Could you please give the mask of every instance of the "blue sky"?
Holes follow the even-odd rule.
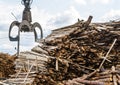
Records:
[[[62,27],[72,24],[76,22],[78,18],[86,20],[90,14],[91,15],[93,16],[93,22],[107,22],[105,21],[120,19],[120,5],[119,7],[120,0],[33,0],[31,7],[33,22],[37,22],[36,21],[40,23],[43,29],[44,33],[44,37],[51,33],[51,30]],[[11,54],[17,53],[16,52],[15,48],[17,44],[16,42],[10,42],[8,38],[8,33],[9,27],[12,21],[16,20],[15,19],[12,15],[11,13],[12,13],[17,17],[18,21],[21,21],[22,13],[24,7],[25,6],[21,5],[21,0],[0,0],[0,52],[7,52]],[[20,50],[22,51],[29,50],[36,45],[38,44],[34,42],[34,37],[33,33],[21,33],[21,41]],[[12,35],[16,35],[16,30],[14,30]]]

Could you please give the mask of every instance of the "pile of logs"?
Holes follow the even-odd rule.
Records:
[[[115,66],[112,66],[111,69],[103,71],[104,72],[98,72],[96,73],[88,79],[85,79],[86,76],[89,76],[87,75],[85,75],[81,77],[72,79],[73,80],[67,80],[69,81],[65,82],[65,85],[87,85],[85,84],[90,85],[120,85],[120,66],[116,66],[116,69]]]
[[[116,22],[100,23],[94,23],[90,24],[92,19],[92,16],[90,16],[87,21],[82,21],[78,20],[78,22],[73,25],[62,28],[55,30],[53,30],[52,34],[51,34],[40,43],[44,44],[38,47],[45,50],[44,51],[48,53],[51,57],[50,56],[49,60],[46,65],[47,71],[44,75],[39,72],[37,77],[36,78],[35,82],[39,85],[59,85],[63,84],[63,82],[67,80],[80,77],[84,75],[88,75],[88,74],[96,71],[96,69],[99,69],[99,72],[103,71],[106,69],[111,69],[112,66],[120,65],[120,22]],[[38,50],[33,50],[39,53],[42,53]],[[98,77],[102,78],[100,76],[100,75],[93,76]],[[93,84],[96,85],[105,85],[103,84]],[[92,79],[95,80],[94,78]],[[113,43],[114,41],[114,45]],[[103,64],[102,62],[103,60]]]
[[[8,55],[10,54],[0,53],[0,79],[10,77],[8,76],[15,73],[15,66],[14,62],[16,58],[13,56]]]

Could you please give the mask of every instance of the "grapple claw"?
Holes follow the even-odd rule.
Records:
[[[41,25],[38,23],[36,22],[32,24],[32,30],[34,30],[35,42],[36,42],[41,39],[43,38],[43,31]],[[38,35],[35,28],[37,28],[38,27],[41,35],[39,40]]]
[[[22,17],[22,22],[20,23],[17,21],[12,22],[12,24],[10,26],[9,33],[9,37],[10,41],[18,41],[18,36],[21,36],[19,35],[14,38],[10,35],[11,33],[12,28],[15,26],[17,26],[19,29],[19,31],[23,32],[21,31],[28,32],[34,32],[35,40],[35,42],[41,39],[42,37],[43,39],[43,31],[40,24],[36,22],[32,24],[31,25],[32,20],[30,8],[30,6],[33,0],[23,0],[21,1],[24,6],[25,6]],[[40,33],[41,33],[39,37],[41,38],[38,38],[37,30],[34,28],[38,27],[40,31]]]
[[[25,20],[24,20],[20,23],[19,27],[21,32],[23,31],[26,32],[30,32],[31,31],[31,27],[29,22]]]
[[[31,13],[30,8],[31,10],[30,6],[33,0],[22,0],[22,4],[25,6],[22,17],[22,22],[20,23],[17,21],[12,22],[9,29],[9,40],[12,41],[18,41],[18,50],[17,55],[19,55],[19,50],[20,36],[20,31],[23,32],[21,31],[28,32],[34,32],[35,39],[35,43],[36,42],[42,38],[43,38],[43,32],[40,24],[36,22],[33,24],[31,23],[32,21]],[[11,35],[11,31],[14,26],[17,26],[18,28],[18,35],[16,37],[12,37]],[[38,36],[36,28],[35,30],[36,27],[39,28],[41,36],[40,34],[39,39]]]
[[[19,24],[21,24],[17,21],[13,21],[10,26],[9,31],[9,40],[12,41],[18,41],[18,34],[17,36],[13,38],[11,35],[11,31],[15,25],[16,27],[17,25],[19,31]]]

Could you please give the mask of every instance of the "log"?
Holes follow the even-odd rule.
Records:
[[[35,46],[31,51],[36,52],[41,54],[45,54],[48,55],[48,52],[43,49],[38,45],[39,46]]]
[[[113,85],[118,85],[117,82],[117,78],[115,74],[113,74]],[[115,67],[113,65],[111,70],[114,72],[115,72]]]
[[[107,75],[94,77],[93,76],[92,80],[96,80],[108,78],[112,78],[112,75],[110,74]]]
[[[74,79],[70,81],[69,79],[68,83],[67,81],[65,85],[74,85],[75,82],[78,83],[86,84],[91,85],[104,85],[104,83],[103,82],[95,81],[84,80],[79,78],[75,78],[77,79]]]

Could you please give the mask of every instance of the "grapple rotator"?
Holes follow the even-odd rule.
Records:
[[[22,21],[21,22],[17,21],[13,21],[10,26],[9,31],[9,40],[12,41],[19,41],[20,36],[20,32],[24,32],[22,31],[27,32],[34,32],[35,39],[35,43],[36,42],[42,38],[43,38],[43,32],[40,24],[36,22],[32,24],[32,20],[31,13],[30,8],[31,10],[30,5],[32,4],[33,0],[22,0],[21,3],[25,6],[22,17]],[[12,37],[11,34],[11,32],[14,26],[17,26],[19,28],[18,33],[19,34],[15,37]],[[38,29],[37,31],[35,28],[39,28],[39,32],[40,30],[39,34],[40,32],[40,36],[39,37],[37,33]]]

